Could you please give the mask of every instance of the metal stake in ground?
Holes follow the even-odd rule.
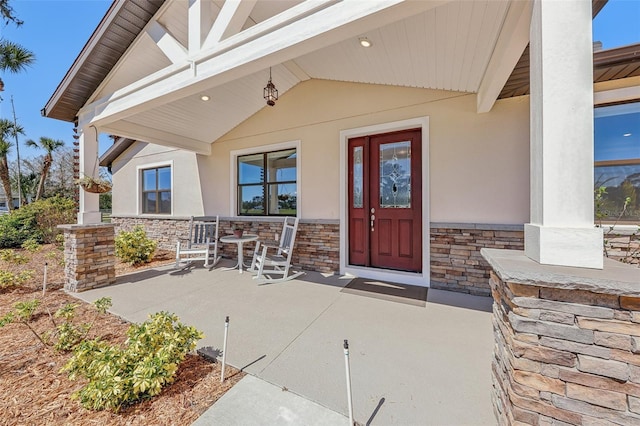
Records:
[[[225,370],[226,361],[227,347],[227,340],[229,324],[229,316],[226,316],[225,323],[224,337],[223,348],[222,360],[221,373],[221,383],[224,382]]]
[[[47,284],[47,270],[48,264],[49,263],[45,262],[44,269],[43,288],[43,298],[45,295]]]
[[[348,341],[346,338],[344,342],[345,367],[347,388],[348,405],[350,426],[352,426],[355,424],[354,421],[352,400],[351,383],[350,375],[349,354],[349,348]]]

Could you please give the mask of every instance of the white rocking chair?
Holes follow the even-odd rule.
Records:
[[[214,266],[221,258],[218,254],[218,240],[219,216],[214,217],[191,217],[189,228],[189,239],[179,239],[177,243],[176,254],[176,262],[175,267],[179,268],[181,263],[190,263],[197,260],[204,260],[204,267]]]
[[[280,242],[257,242],[251,266],[249,270],[258,274],[253,278],[255,279],[270,283],[291,280],[305,273],[301,271],[289,274],[291,263],[291,259],[295,241],[299,218],[286,217],[284,221]]]

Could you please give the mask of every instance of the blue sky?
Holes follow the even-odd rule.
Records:
[[[96,27],[111,4],[111,0],[12,0],[11,4],[14,8],[17,16],[25,22],[21,28],[10,25],[1,30],[2,37],[21,44],[36,54],[36,64],[25,73],[15,75],[5,74],[1,76],[5,84],[5,90],[1,95],[3,100],[0,104],[0,117],[12,119],[12,113],[10,100],[13,95],[18,122],[25,128],[26,136],[20,138],[20,152],[23,157],[36,155],[35,151],[24,146],[25,139],[37,139],[42,136],[64,140],[67,145],[72,145],[72,124],[56,120],[41,117],[40,112]],[[640,0],[610,0],[607,5],[594,21],[594,40],[602,41],[604,49],[629,44],[640,41]],[[101,140],[101,150],[106,149],[109,142],[104,136]]]
[[[39,155],[36,151],[24,146],[25,139],[38,139],[42,136],[63,140],[68,147],[72,145],[72,123],[42,117],[40,113],[84,45],[93,32],[111,4],[110,0],[10,0],[17,16],[25,23],[18,29],[12,24],[2,29],[2,37],[20,44],[32,51],[36,57],[36,63],[25,72],[18,74],[5,73],[1,76],[5,84],[5,90],[0,94],[4,100],[0,103],[0,117],[12,119],[11,96],[13,96],[18,123],[24,127],[26,135],[20,137],[20,157]]]

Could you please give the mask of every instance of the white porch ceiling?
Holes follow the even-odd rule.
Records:
[[[362,33],[374,43],[371,48],[361,48],[357,37],[350,37],[282,64],[273,64],[273,80],[281,95],[303,80],[310,78],[458,91],[474,93],[478,92],[512,2],[491,0],[452,1],[399,21],[387,24]],[[217,86],[212,85],[197,94],[187,93],[183,97],[109,123],[103,130],[128,138],[145,140],[145,134],[155,136],[151,142],[170,145],[173,137],[176,141],[175,145],[205,153],[202,144],[210,144],[267,105],[261,96],[268,77],[268,68],[263,70]],[[100,89],[102,96],[113,88],[130,83],[131,76],[149,75],[167,66],[167,60],[159,48],[139,38],[135,54],[127,54],[117,66],[122,72],[115,73]],[[160,15],[158,21],[179,40],[186,43],[187,33],[187,15],[186,2],[177,1],[169,5]],[[244,27],[251,27],[301,2],[290,0],[261,1],[256,5]],[[212,15],[217,15],[222,2],[213,2]],[[199,97],[204,94],[210,96],[210,102],[202,102]],[[183,7],[184,11],[177,14],[176,9]]]

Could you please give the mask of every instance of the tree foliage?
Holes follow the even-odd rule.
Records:
[[[24,22],[22,20],[18,19],[13,8],[9,3],[9,0],[0,0],[0,15],[4,21],[5,25],[7,25],[12,22],[17,26],[21,26]]]
[[[58,140],[47,137],[39,137],[41,138],[37,141],[30,139],[25,142],[26,146],[38,148],[45,151],[45,154],[42,163],[42,167],[39,180],[38,187],[36,192],[35,199],[37,202],[43,196],[45,183],[53,161],[53,153],[64,146],[64,142],[62,140]]]

